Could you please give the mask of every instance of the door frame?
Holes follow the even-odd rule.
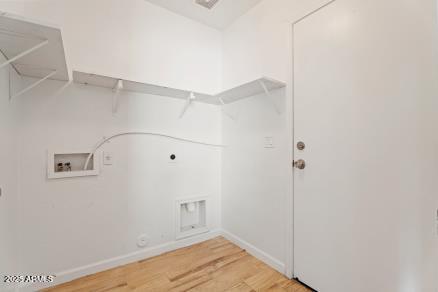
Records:
[[[287,216],[286,223],[286,253],[285,274],[290,279],[295,278],[294,263],[294,246],[295,230],[294,225],[295,221],[294,214],[295,207],[294,178],[295,169],[293,165],[295,157],[295,144],[294,133],[295,125],[294,121],[295,87],[295,69],[294,65],[295,53],[294,39],[295,35],[295,25],[337,1],[338,0],[328,0],[328,1],[315,9],[305,14],[292,22],[288,23],[288,52],[290,52],[287,64],[288,68],[287,97],[286,102],[287,120],[289,136],[289,170],[290,168],[289,174],[291,178],[288,182],[287,210],[286,215]]]

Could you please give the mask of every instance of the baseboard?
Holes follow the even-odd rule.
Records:
[[[22,292],[34,291],[65,283],[81,277],[96,273],[152,257],[171,251],[205,241],[221,235],[241,248],[246,250],[250,254],[268,265],[279,272],[283,274],[285,273],[285,264],[235,235],[225,230],[221,230],[213,230],[199,235],[184,239],[170,242],[128,254],[116,257],[88,265],[57,273],[56,274],[55,282],[50,284],[37,284],[22,286],[14,290]]]
[[[225,230],[220,231],[224,237],[246,251],[253,256],[262,261],[274,269],[283,274],[287,273],[286,272],[286,265],[280,261],[271,256],[265,252],[247,242],[235,235]]]
[[[19,287],[19,291],[34,291],[46,288],[68,282],[78,278],[110,269],[152,257],[171,251],[198,243],[211,239],[218,236],[222,235],[221,230],[213,230],[199,235],[184,239],[170,242],[149,248],[128,254],[116,257],[88,265],[57,273],[56,274],[55,282],[49,285],[45,284],[37,284],[26,286]]]

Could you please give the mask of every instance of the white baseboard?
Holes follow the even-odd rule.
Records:
[[[20,287],[18,291],[34,291],[46,288],[68,282],[78,278],[110,269],[152,257],[171,251],[198,243],[211,239],[218,236],[222,235],[220,230],[214,230],[189,238],[170,242],[135,252],[105,260],[88,265],[61,272],[55,274],[56,276],[55,281],[49,285],[45,284],[36,284],[28,286]]]
[[[261,250],[247,242],[235,235],[225,230],[222,230],[222,235],[227,239],[246,251],[253,256],[262,261],[274,269],[283,274],[287,273],[286,272],[286,265],[277,259],[276,259],[265,252]]]
[[[283,274],[285,273],[285,264],[235,235],[227,231],[217,229],[199,235],[184,239],[170,242],[128,254],[112,258],[84,266],[61,272],[54,274],[56,275],[55,282],[50,284],[36,284],[19,287],[16,291],[24,292],[42,289],[68,282],[81,277],[100,272],[120,266],[156,256],[164,253],[205,241],[221,235],[241,248],[246,250],[250,254],[273,268]]]

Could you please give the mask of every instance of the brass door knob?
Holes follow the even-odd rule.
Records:
[[[301,169],[305,169],[306,165],[305,161],[301,159],[300,160],[294,161],[294,167],[303,170]]]

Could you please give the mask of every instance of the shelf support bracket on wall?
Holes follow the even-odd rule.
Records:
[[[123,80],[119,79],[116,84],[116,85],[113,90],[114,92],[112,108],[112,113],[115,114],[116,114],[118,110],[119,100],[120,91],[123,90],[124,86],[123,85]]]
[[[44,77],[33,83],[27,87],[23,89],[17,93],[11,96],[11,92],[9,92],[10,96],[9,100],[11,101],[13,99],[17,97],[22,95],[32,89],[46,80],[53,76],[57,73],[57,70],[53,70],[53,71]]]
[[[0,65],[0,69],[4,67],[9,65],[16,71],[17,75],[20,75],[13,63],[14,62],[39,49],[44,46],[46,46],[49,42],[49,40],[43,40],[43,41],[25,51],[13,57],[14,58],[7,59],[6,55],[2,51],[1,53],[7,60],[1,64]],[[10,101],[15,98],[22,95],[46,80],[56,74],[58,72],[55,70],[50,70],[53,72],[51,72],[44,77],[35,82],[17,93],[13,95],[11,93],[12,86],[11,85],[11,72],[9,69],[9,99]]]
[[[223,97],[220,97],[218,98],[222,106],[222,112],[231,119],[234,120],[237,118],[235,117],[224,109],[224,107],[226,104],[222,98]]]
[[[263,80],[259,80],[259,82],[265,93],[278,115],[279,114],[280,116],[281,112],[274,100],[267,87],[264,81]]]
[[[188,97],[187,96],[186,102],[183,108],[179,117],[181,119],[184,115],[187,110],[191,104],[196,98],[195,94],[192,92],[191,91]]]
[[[0,65],[0,68],[2,68],[23,57],[46,45],[50,42],[47,40],[45,40],[35,46],[23,52],[8,60]]]

